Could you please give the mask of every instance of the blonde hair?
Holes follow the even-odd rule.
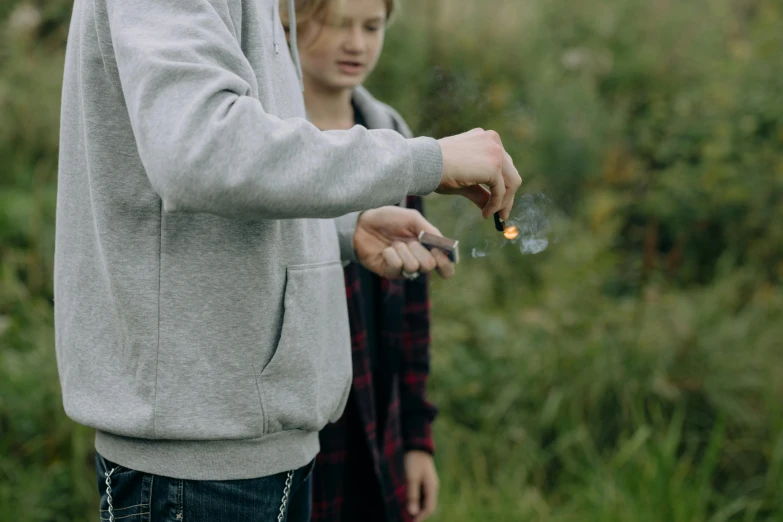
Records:
[[[328,13],[331,8],[335,7],[338,12],[343,8],[345,0],[296,0],[295,4],[297,28],[312,20],[322,17]],[[387,23],[391,20],[394,13],[398,8],[397,0],[383,0],[386,7],[386,11]],[[281,7],[281,20],[286,31],[288,31],[290,26],[290,19],[287,6]]]

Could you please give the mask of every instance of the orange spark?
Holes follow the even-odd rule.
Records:
[[[508,240],[513,240],[517,238],[519,234],[519,232],[516,226],[510,226],[506,227],[503,233],[504,237]]]

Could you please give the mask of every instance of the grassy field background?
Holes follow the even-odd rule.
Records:
[[[434,329],[432,395],[442,409],[436,431],[443,491],[438,521],[647,522],[778,522],[783,520],[783,122],[783,4],[776,0],[488,0],[408,0],[389,33],[386,54],[369,85],[376,95],[398,108],[416,131],[437,137],[479,126],[499,131],[525,179],[524,193],[544,196],[520,200],[516,218],[525,227],[531,208],[552,225],[538,235],[550,245],[539,255],[522,255],[519,243],[505,243],[465,202],[436,197],[427,200],[429,216],[445,234],[461,239],[464,261],[455,280],[433,282]],[[27,522],[96,520],[91,432],[65,418],[60,402],[52,332],[52,265],[60,88],[64,45],[71,5],[68,0],[0,0],[0,520]]]

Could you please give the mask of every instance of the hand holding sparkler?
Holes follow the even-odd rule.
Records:
[[[476,129],[466,133],[439,140],[443,154],[443,172],[441,184],[436,192],[443,194],[456,194],[463,195],[482,209],[483,218],[487,218],[497,212],[503,220],[508,219],[513,206],[515,193],[521,185],[521,178],[514,165],[512,159],[505,150],[499,135],[495,132]]]

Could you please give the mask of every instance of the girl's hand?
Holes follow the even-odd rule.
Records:
[[[422,451],[408,451],[405,456],[405,470],[407,482],[408,502],[408,511],[414,518],[415,522],[422,522],[432,515],[436,511],[439,486],[439,480],[432,455]]]

